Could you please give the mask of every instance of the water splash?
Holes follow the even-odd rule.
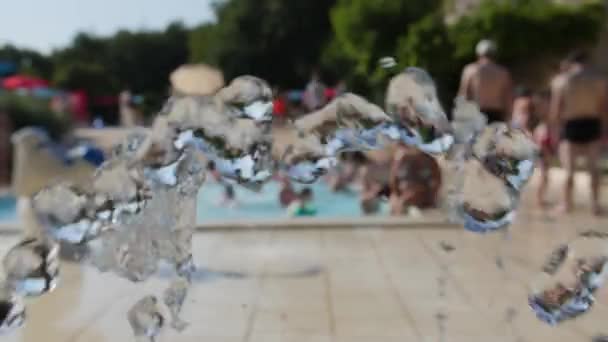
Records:
[[[149,132],[136,130],[114,149],[112,158],[101,166],[92,176],[87,188],[66,183],[52,185],[32,197],[33,208],[49,240],[86,248],[85,261],[104,272],[111,272],[133,282],[144,282],[157,272],[160,261],[168,262],[173,268],[175,280],[163,294],[163,299],[172,316],[172,326],[180,331],[187,325],[178,317],[196,268],[192,254],[192,238],[196,216],[196,196],[205,179],[206,164],[213,161],[222,177],[247,188],[258,188],[268,181],[275,170],[284,170],[296,182],[311,183],[336,166],[340,154],[347,151],[362,151],[382,148],[392,142],[404,143],[444,159],[444,173],[448,178],[444,203],[450,215],[473,232],[489,232],[505,228],[512,222],[519,199],[519,192],[531,174],[535,151],[529,147],[528,137],[519,132],[497,125],[487,126],[477,107],[463,100],[457,100],[455,125],[450,124],[438,100],[435,84],[427,72],[417,68],[408,68],[390,81],[386,103],[387,112],[354,93],[340,96],[323,108],[276,130],[271,124],[271,91],[266,81],[250,76],[239,77],[212,96],[171,97]],[[25,309],[18,302],[18,294],[39,295],[54,289],[58,272],[55,249],[34,247],[48,243],[46,238],[18,245],[6,255],[7,281],[12,287],[0,300],[4,306],[0,316],[0,328],[21,325]],[[136,338],[154,342],[165,320],[158,309],[156,296],[148,296],[137,302],[127,315]],[[447,316],[441,313],[437,317],[441,330]],[[440,283],[440,297],[445,295],[445,278]]]
[[[447,152],[452,146],[454,139],[448,119],[439,101],[435,84],[431,77],[424,69],[409,67],[392,79],[388,85],[386,101],[386,109],[393,119],[396,127],[401,134],[399,138],[403,143],[416,147],[425,152],[433,154],[441,154]]]
[[[146,296],[134,304],[127,314],[127,318],[134,335],[138,341],[145,341],[154,342],[161,331],[165,323],[165,319],[157,306],[158,300],[155,296]]]
[[[163,301],[171,313],[171,327],[178,331],[183,331],[189,324],[181,319],[179,316],[186,298],[190,284],[185,278],[178,278],[172,282],[170,286],[163,292]]]
[[[23,326],[25,322],[26,314],[23,299],[14,292],[11,287],[4,284],[0,284],[0,334],[7,334]]]
[[[562,244],[552,251],[545,264],[542,268],[542,273],[532,286],[532,293],[529,297],[529,303],[539,319],[551,325],[556,325],[564,321],[575,318],[586,313],[592,308],[596,301],[594,293],[603,286],[608,275],[608,251],[606,247],[606,235],[596,231],[588,231],[581,234],[567,244]]]
[[[3,261],[3,265],[6,275],[5,284],[16,293],[20,295],[34,297],[42,295],[55,289],[59,280],[59,270],[58,245],[51,241],[33,238],[29,238],[22,241],[10,249],[4,257]]]

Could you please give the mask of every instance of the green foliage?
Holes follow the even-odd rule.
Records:
[[[137,32],[121,31],[111,37],[104,38],[82,33],[76,36],[71,45],[67,48],[56,52],[52,57],[57,68],[54,78],[57,85],[71,89],[82,89],[93,95],[115,95],[124,89],[128,89],[137,94],[144,94],[146,98],[146,107],[152,112],[158,110],[168,93],[170,72],[188,60],[188,30],[179,23],[170,24],[164,31],[151,31]]]
[[[409,27],[420,18],[440,8],[441,0],[416,1],[374,0],[340,0],[331,12],[332,27],[335,33],[335,50],[342,52],[342,58],[351,62],[354,67],[350,72],[354,79],[367,80],[370,88],[378,88],[386,79],[387,73],[377,68],[377,63],[380,58],[386,56],[393,56],[399,39],[408,33]]]
[[[102,66],[93,63],[79,62],[75,62],[68,64],[60,64],[56,69],[54,76],[54,84],[60,88],[73,90],[84,89],[91,95],[104,95],[111,91],[116,91],[118,82],[114,76],[106,71]]]
[[[4,45],[0,50],[0,60],[4,60],[9,61],[20,67],[22,73],[47,79],[51,77],[53,70],[53,64],[47,57],[35,51],[27,49],[21,49],[11,45]]]
[[[450,28],[450,35],[455,47],[452,57],[460,60],[473,58],[474,52],[474,46],[481,38],[490,38],[495,40],[499,46],[498,57],[502,62],[508,65],[516,65],[527,62],[532,59],[564,54],[574,48],[588,46],[596,42],[603,23],[605,11],[602,3],[598,1],[592,1],[580,6],[572,6],[560,5],[548,0],[517,0],[515,1],[486,1],[471,15],[463,18]]]
[[[43,128],[47,131],[52,138],[59,139],[69,128],[69,115],[56,113],[50,110],[48,102],[43,100],[36,99],[29,96],[24,96],[6,93],[0,93],[0,111],[8,113],[15,131],[21,128],[29,126],[35,126]]]
[[[596,42],[602,27],[605,13],[603,5],[596,0],[580,6],[570,6],[560,5],[548,0],[488,1],[482,3],[479,8],[452,25],[446,26],[443,16],[438,12],[425,17],[411,25],[407,35],[402,36],[399,42],[396,55],[402,65],[413,65],[427,68],[436,80],[445,104],[451,106],[451,101],[457,90],[460,72],[465,64],[475,60],[475,46],[480,39],[489,38],[495,40],[499,46],[497,59],[515,72],[515,78],[521,80],[528,76],[525,67],[540,61],[546,64],[561,57],[572,49],[591,46]]]
[[[444,25],[444,16],[440,13],[433,13],[412,24],[409,29],[408,34],[400,38],[397,47],[396,55],[398,59],[401,69],[408,66],[416,66],[429,71],[437,82],[439,93],[446,105],[450,103],[453,93],[452,87],[458,83],[460,70],[460,66],[456,60],[450,56],[455,47],[448,34],[448,28]]]
[[[448,0],[231,0],[215,1],[216,21],[188,29],[179,23],[171,24],[166,30],[135,32],[121,31],[109,38],[79,33],[68,47],[54,52],[50,57],[28,50],[17,49],[10,46],[0,49],[0,58],[16,62],[28,73],[51,79],[60,87],[84,90],[93,95],[114,95],[125,88],[145,97],[145,113],[155,113],[167,95],[170,72],[185,62],[204,62],[221,68],[227,80],[242,74],[252,74],[267,79],[271,84],[286,87],[303,87],[313,68],[320,67],[327,80],[347,80],[351,89],[381,102],[382,95],[391,72],[378,67],[378,60],[385,56],[395,56],[402,67],[413,65],[428,69],[437,82],[444,103],[449,105],[458,85],[460,71],[465,64],[475,59],[474,46],[481,38],[493,38],[499,45],[498,60],[515,71],[516,79],[530,70],[539,73],[534,63],[546,63],[560,57],[573,48],[592,45],[596,41],[604,20],[605,11],[600,1],[592,1],[580,6],[558,5],[549,0],[487,0],[478,8],[452,25],[446,25],[443,12]]]
[[[221,45],[217,43],[216,37],[218,37],[216,26],[215,24],[207,23],[194,28],[190,33],[188,43],[190,56],[189,57],[190,61],[194,63],[204,61],[210,64],[216,65],[220,62],[216,58],[220,53],[218,50]]]
[[[328,14],[335,0],[317,0],[295,1],[273,0],[232,0],[216,3],[217,25],[204,25],[194,30],[190,37],[191,60],[195,62],[204,62],[218,66],[223,70],[227,79],[243,74],[252,74],[266,79],[271,83],[286,87],[301,86],[308,78],[311,70],[318,63],[322,51],[332,33]]]

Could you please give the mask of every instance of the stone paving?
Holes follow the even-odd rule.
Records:
[[[583,206],[576,214],[557,218],[532,210],[526,202],[518,223],[512,227],[510,235],[500,234],[481,236],[468,233],[461,228],[341,229],[242,230],[218,231],[197,234],[194,241],[196,262],[201,268],[184,309],[183,317],[192,324],[181,334],[166,329],[159,341],[258,342],[455,342],[591,341],[592,336],[608,332],[605,320],[608,314],[608,291],[598,293],[598,303],[588,315],[556,327],[550,327],[537,320],[527,306],[527,294],[548,251],[584,228],[608,229],[608,220],[589,218]],[[62,283],[55,292],[29,303],[28,322],[22,330],[1,338],[2,341],[59,342],[133,341],[125,312],[133,303],[146,294],[160,295],[169,278],[160,276],[145,284],[135,285],[109,274],[100,274],[94,269],[73,264],[63,264]],[[3,236],[0,240],[0,254],[4,252],[16,238]]]

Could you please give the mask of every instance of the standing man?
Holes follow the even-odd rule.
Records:
[[[510,74],[508,70],[494,61],[494,57],[496,52],[496,45],[493,41],[487,40],[481,40],[476,47],[476,52],[478,57],[477,61],[466,66],[463,71],[460,84],[459,95],[471,101],[477,102],[481,110],[487,117],[489,123],[496,122],[505,122],[509,120],[508,116],[511,112],[512,100],[512,82]]]
[[[600,155],[600,143],[608,112],[607,98],[608,86],[606,80],[587,66],[588,56],[582,52],[575,52],[568,57],[566,61],[568,66],[567,71],[563,73],[560,80],[552,85],[552,90],[550,114],[552,135],[561,137],[560,150],[560,156],[561,162],[567,173],[562,208],[564,212],[570,212],[573,207],[574,170],[577,156],[584,156],[591,179],[592,209],[595,216],[601,213],[599,201],[600,181],[600,172],[598,166],[598,162]]]

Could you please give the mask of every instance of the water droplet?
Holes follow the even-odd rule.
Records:
[[[182,149],[186,146],[192,146],[205,155],[206,158],[213,161],[221,175],[243,184],[265,182],[270,178],[273,164],[270,158],[270,146],[272,142],[269,123],[272,114],[271,91],[266,81],[250,76],[241,76],[232,81],[230,85],[220,90],[214,97],[198,98],[192,96],[174,100],[168,115],[169,121],[179,132],[173,139],[172,145],[177,149]]]
[[[182,320],[179,316],[186,298],[190,284],[185,278],[179,278],[171,282],[173,283],[164,291],[163,296],[164,304],[168,307],[171,314],[171,327],[178,331],[183,331],[188,325],[188,323]]]
[[[153,342],[160,332],[164,325],[165,320],[157,305],[158,301],[155,296],[146,296],[140,300],[131,308],[127,314],[128,321],[131,327],[135,337],[142,338],[146,338],[148,341]]]
[[[3,264],[6,274],[6,284],[12,288],[17,293],[26,296],[38,296],[54,290],[59,280],[59,260],[58,255],[59,249],[57,244],[45,240],[32,238],[24,240],[19,243],[8,251],[3,260]]]
[[[397,66],[397,62],[395,58],[390,56],[386,56],[388,57],[384,57],[380,58],[378,62],[380,66],[381,67],[385,69],[389,69],[393,68]]]
[[[518,201],[517,194],[504,184],[502,180],[491,173],[476,159],[469,159],[465,161],[456,161],[457,166],[444,166],[445,173],[444,177],[447,181],[445,200],[445,206],[450,212],[449,216],[463,223],[467,230],[478,233],[485,233],[499,230],[508,227],[515,218],[515,209]],[[453,163],[446,160],[446,164]]]
[[[594,293],[603,286],[608,275],[608,252],[605,248],[606,238],[601,234],[593,234],[593,232],[584,232],[568,243],[558,246],[551,254],[542,269],[543,272],[539,275],[532,286],[532,293],[529,298],[529,304],[540,319],[552,325],[556,325],[565,320],[572,319],[588,312],[595,303]]]
[[[476,139],[472,147],[473,155],[482,162],[489,171],[506,182],[510,186],[517,191],[520,191],[527,182],[533,173],[535,160],[538,154],[538,149],[532,139],[522,130],[509,128],[506,124],[500,123],[494,123],[484,129]]]
[[[0,287],[0,335],[8,334],[24,325],[26,317],[25,308],[22,298],[18,296],[13,292],[3,283]]]
[[[454,140],[451,130],[450,124],[437,96],[437,92],[434,82],[428,73],[422,69],[411,67],[393,78],[390,82],[387,90],[386,103],[387,110],[392,117],[399,131],[400,140],[406,144],[414,146],[427,153],[438,154],[444,153],[452,147]]]

